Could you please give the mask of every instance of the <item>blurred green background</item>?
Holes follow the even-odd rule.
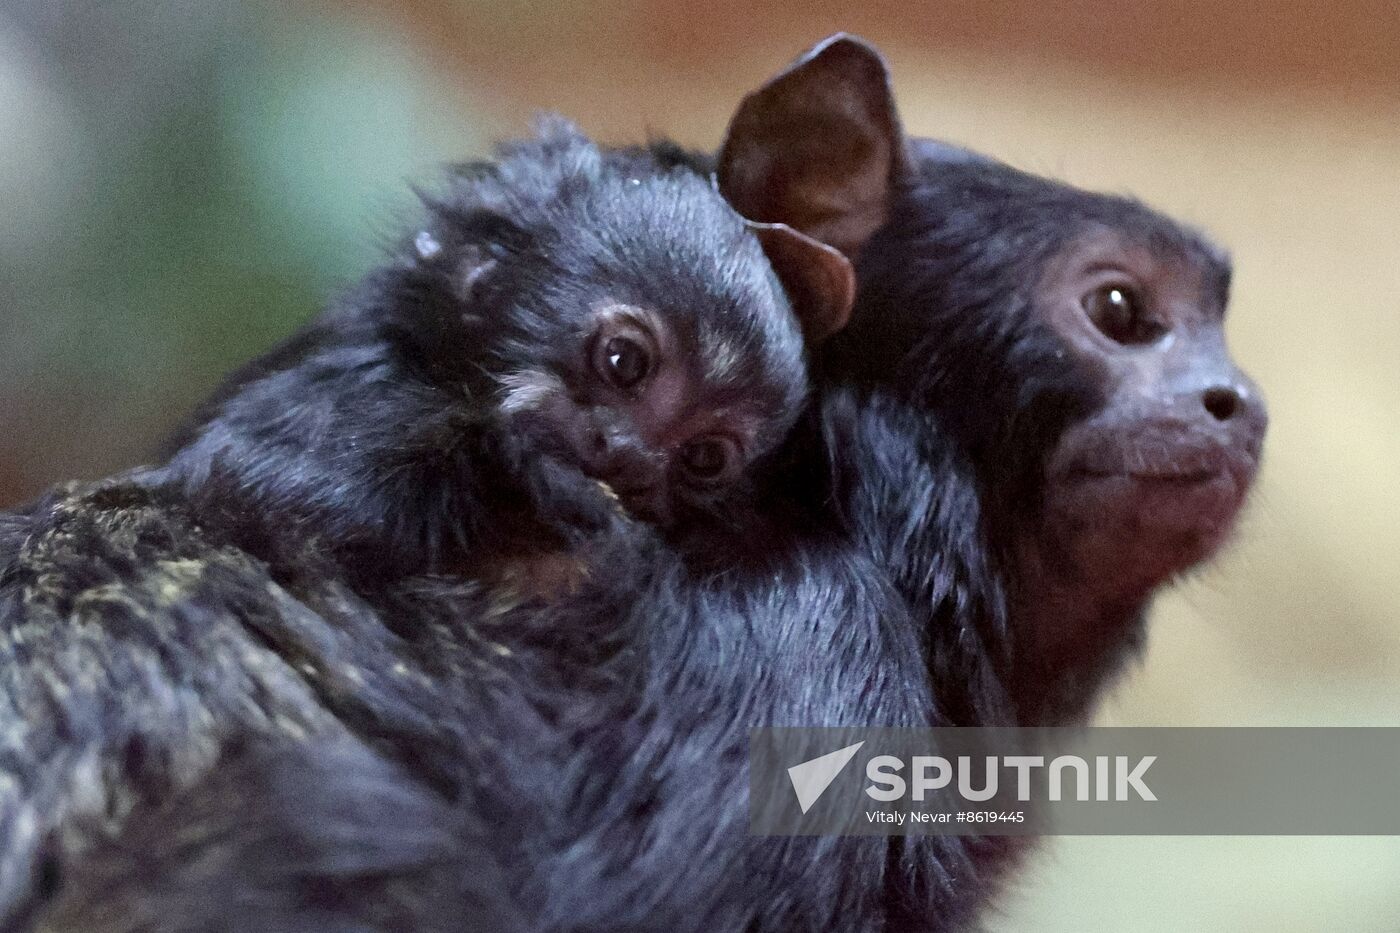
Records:
[[[143,461],[155,443],[228,368],[275,342],[369,265],[411,201],[406,183],[524,129],[534,110],[560,109],[609,141],[633,141],[653,132],[712,147],[739,97],[814,40],[838,28],[864,33],[888,52],[908,128],[981,148],[1020,166],[1098,188],[1131,192],[1209,229],[1234,250],[1238,273],[1230,326],[1236,355],[1267,390],[1274,419],[1261,488],[1229,554],[1160,601],[1148,656],[1105,706],[1104,723],[1158,725],[1400,724],[1400,111],[1400,11],[1391,0],[1314,4],[1285,0],[886,2],[775,7],[721,0],[698,7],[647,0],[329,2],[0,0],[0,505],[23,501],[59,479],[97,476]],[[1400,930],[1400,839],[1073,839],[1049,840],[990,923],[997,930]]]

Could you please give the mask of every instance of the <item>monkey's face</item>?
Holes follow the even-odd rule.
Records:
[[[797,410],[806,384],[795,325],[776,355],[751,333],[747,344],[702,315],[667,313],[635,304],[600,300],[580,326],[559,337],[549,367],[514,371],[503,378],[500,410],[508,421],[506,430],[532,439],[538,449],[571,465],[614,497],[629,515],[663,526],[712,505],[743,478],[751,462],[782,438]],[[781,304],[762,311],[781,321]]]
[[[784,226],[748,224],[700,175],[685,167],[667,168],[639,151],[602,152],[581,136],[569,132],[548,139],[539,151],[522,150],[493,171],[465,178],[457,201],[438,210],[438,228],[415,238],[410,260],[414,287],[406,292],[405,313],[429,378],[457,393],[462,385],[481,419],[499,423],[508,470],[516,470],[539,516],[566,525],[581,517],[588,526],[613,508],[598,498],[610,494],[630,516],[666,526],[693,511],[710,511],[743,478],[751,462],[781,441],[800,409],[807,389],[806,346],[844,327],[853,301],[854,272],[842,254]]]
[[[1044,465],[1043,549],[1058,555],[1083,576],[1099,575],[1128,591],[1144,591],[1212,554],[1229,531],[1256,473],[1268,417],[1258,389],[1230,358],[1222,331],[1231,269],[1217,251],[1197,241],[1134,237],[1107,225],[1091,227],[1046,264],[1031,312],[1056,333],[1070,364],[1093,385],[1100,405],[1063,432]]]

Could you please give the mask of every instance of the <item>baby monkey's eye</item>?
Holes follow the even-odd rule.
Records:
[[[685,473],[690,479],[704,483],[718,483],[731,478],[739,469],[741,456],[737,443],[730,438],[720,435],[710,435],[694,439],[686,443],[679,452],[681,465]]]
[[[600,342],[595,365],[602,376],[617,387],[623,389],[631,389],[641,382],[648,374],[651,368],[651,356],[647,349],[637,341],[625,336],[613,336]]]
[[[1124,283],[1109,283],[1100,286],[1086,295],[1083,300],[1084,310],[1096,327],[1106,336],[1117,343],[1130,345],[1151,343],[1163,335],[1166,329],[1163,325],[1145,312],[1143,299],[1136,289]]]

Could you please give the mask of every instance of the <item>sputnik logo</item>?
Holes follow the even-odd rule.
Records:
[[[791,767],[787,770],[802,812],[807,813],[863,745],[862,741]]]

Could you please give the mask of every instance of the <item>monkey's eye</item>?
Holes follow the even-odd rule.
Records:
[[[679,458],[682,469],[689,479],[704,484],[715,484],[731,478],[739,469],[741,457],[739,447],[733,439],[719,435],[710,435],[694,439],[683,445],[679,452]]]
[[[618,388],[631,389],[638,385],[649,373],[652,365],[650,353],[642,344],[626,336],[613,336],[601,341],[595,354],[595,366],[601,375]]]
[[[1133,345],[1150,343],[1161,337],[1167,328],[1144,311],[1141,295],[1131,286],[1120,283],[1110,283],[1098,287],[1086,295],[1083,300],[1084,310],[1096,327],[1109,338],[1120,344]]]

